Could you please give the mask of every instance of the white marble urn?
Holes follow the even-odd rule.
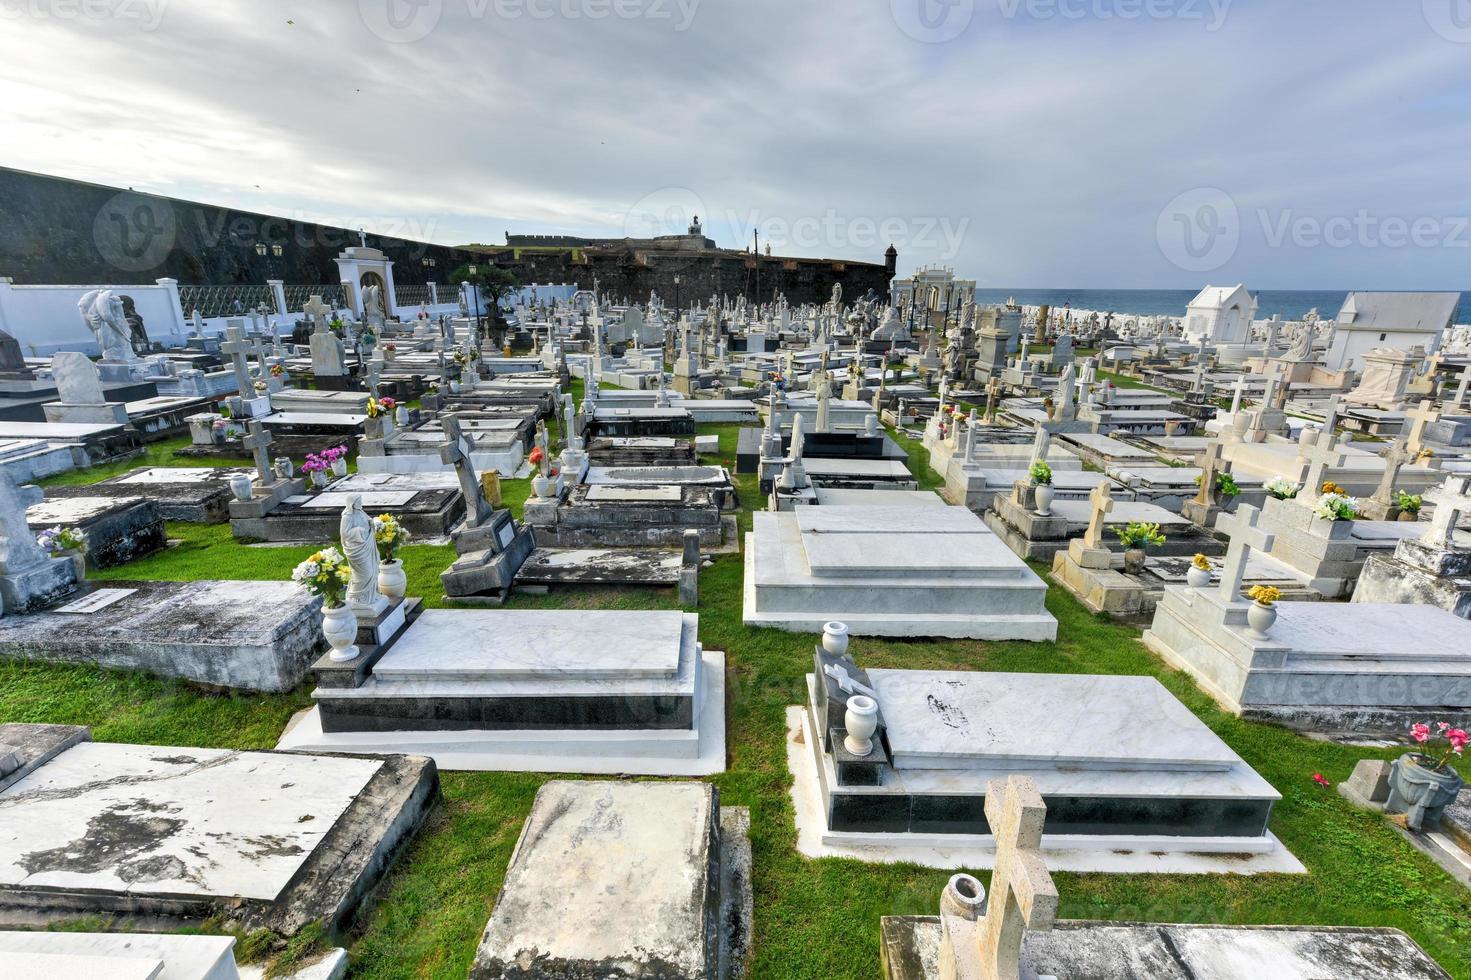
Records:
[[[847,703],[844,724],[847,733],[844,742],[845,748],[855,756],[868,756],[873,750],[872,739],[877,729],[878,717],[878,705],[874,699],[865,695],[856,694],[849,697]]]
[[[382,594],[394,599],[400,599],[405,596],[407,587],[406,575],[400,559],[381,560],[377,579],[378,589]]]
[[[533,491],[538,498],[545,498],[551,495],[552,480],[546,476],[538,475],[532,479]]]
[[[1038,484],[1035,488],[1036,514],[1043,517],[1050,516],[1050,506],[1054,498],[1054,487],[1050,484]]]
[[[1247,619],[1250,630],[1257,638],[1265,638],[1278,617],[1278,611],[1275,605],[1266,605],[1255,601],[1247,608]]]
[[[1210,570],[1200,568],[1192,564],[1186,573],[1186,580],[1188,585],[1193,588],[1204,588],[1210,585],[1211,579],[1211,574]]]
[[[346,477],[348,470],[348,465],[345,457],[337,457],[331,464],[331,471],[334,476],[339,477]]]
[[[835,656],[844,656],[848,650],[850,639],[848,627],[843,623],[834,621],[826,623],[823,628],[822,645],[825,651]]]
[[[239,501],[250,501],[253,497],[253,484],[251,475],[246,473],[238,473],[231,476],[229,481],[232,491]]]
[[[350,606],[345,604],[334,607],[325,607],[323,615],[323,633],[330,646],[329,659],[338,662],[354,660],[360,654],[355,642],[357,634],[357,619]]]

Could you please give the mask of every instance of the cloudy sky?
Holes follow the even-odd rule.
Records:
[[[509,232],[621,236],[680,231],[695,210],[721,246],[744,247],[755,231],[779,253],[879,261],[890,240],[899,248],[901,271],[937,262],[992,287],[1185,287],[1239,280],[1254,288],[1471,288],[1471,0],[309,0],[0,0],[0,164],[446,243],[499,242]]]

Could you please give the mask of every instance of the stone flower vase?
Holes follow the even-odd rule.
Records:
[[[253,496],[253,485],[251,475],[244,473],[231,475],[229,482],[236,499],[242,501],[250,501]]]
[[[1055,495],[1054,487],[1050,484],[1038,484],[1035,488],[1036,514],[1045,517],[1050,516],[1050,507]]]
[[[1398,513],[1397,520],[1400,522],[1417,522],[1419,514],[1418,511],[1410,511],[1402,510]]]
[[[394,416],[396,424],[401,427],[407,426],[410,421],[410,413],[407,407],[401,405],[396,407]]]
[[[545,498],[551,496],[551,488],[552,482],[549,477],[538,474],[532,480],[533,491],[538,498]]]
[[[357,633],[357,619],[350,606],[345,603],[334,607],[324,607],[323,618],[323,633],[331,648],[329,654],[330,659],[337,662],[343,662],[355,659],[359,652],[355,644]]]
[[[326,471],[317,470],[310,472],[310,480],[312,488],[317,490],[324,489],[328,483],[328,477]]]
[[[1464,784],[1462,778],[1454,769],[1434,770],[1423,764],[1424,756],[1408,751],[1392,763],[1389,777],[1390,795],[1386,803],[1386,814],[1406,814],[1406,826],[1415,831],[1432,830],[1439,826],[1444,807],[1455,800]]]
[[[331,471],[334,476],[339,477],[346,477],[348,470],[348,466],[345,456],[334,460],[331,465]]]
[[[844,656],[848,650],[850,638],[848,627],[842,622],[830,622],[823,625],[822,647],[826,652],[835,656]]]
[[[1258,638],[1265,638],[1268,633],[1278,618],[1278,610],[1275,604],[1267,605],[1254,600],[1247,610],[1247,620],[1251,633]]]
[[[404,597],[406,593],[407,583],[406,575],[401,560],[395,558],[381,561],[377,579],[378,588],[381,593],[393,599],[399,599]]]
[[[845,749],[857,756],[866,756],[872,753],[874,747],[872,739],[877,729],[878,713],[878,706],[876,701],[868,696],[855,694],[849,697],[847,703],[844,724],[847,733],[844,743]]]
[[[1146,551],[1141,548],[1129,548],[1124,551],[1124,573],[1137,575],[1143,572],[1146,559]]]
[[[86,571],[86,553],[79,549],[66,549],[57,553],[57,557],[67,558],[73,563],[76,579],[79,583],[85,579]]]
[[[1199,568],[1192,564],[1187,571],[1186,577],[1187,583],[1190,587],[1198,589],[1208,587],[1211,581],[1211,571]]]

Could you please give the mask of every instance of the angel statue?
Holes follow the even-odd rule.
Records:
[[[84,294],[78,304],[79,311],[84,321],[96,339],[104,362],[129,362],[136,359],[131,340],[132,332],[126,317],[121,299],[112,291],[93,289]]]

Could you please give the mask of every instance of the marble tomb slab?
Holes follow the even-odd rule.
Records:
[[[680,611],[627,612],[583,610],[572,616],[557,610],[493,611],[489,610],[426,610],[374,667],[373,673],[380,681],[441,678],[516,679],[625,679],[674,677],[679,670],[686,618]]]
[[[645,487],[610,485],[594,485],[589,487],[584,499],[593,502],[656,502],[677,503],[682,501],[683,493],[680,486],[661,486]]]
[[[1061,768],[1228,770],[1241,761],[1237,755],[1153,677],[869,669],[869,675],[877,692],[896,768],[1026,768],[1040,765]],[[1036,723],[1036,719],[1071,718],[1066,728]]]
[[[380,767],[381,761],[206,749],[169,748],[88,742],[75,746],[0,793],[0,885],[99,890],[157,895],[237,897],[274,901]]]

